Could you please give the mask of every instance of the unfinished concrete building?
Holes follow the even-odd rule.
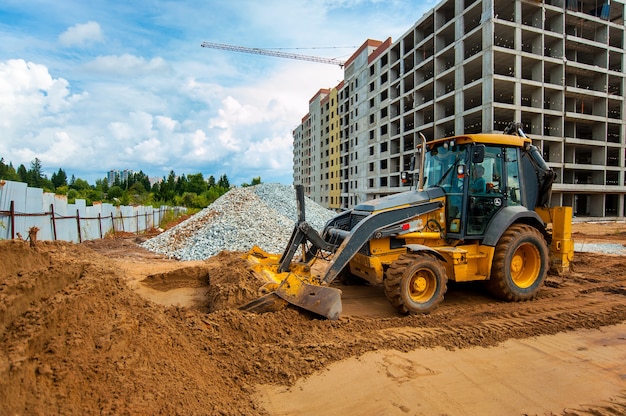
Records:
[[[520,121],[558,177],[553,189],[552,205],[572,205],[576,216],[625,217],[626,165],[625,78],[626,56],[625,51],[624,2],[606,0],[594,1],[549,0],[545,1],[501,0],[444,0],[424,15],[397,41],[366,41],[345,64],[342,84],[324,92],[336,91],[337,100],[320,101],[320,110],[311,102],[311,113],[304,118],[319,127],[301,127],[294,132],[294,183],[305,183],[306,194],[321,204],[333,208],[347,208],[362,201],[406,190],[410,184],[401,182],[401,172],[408,170],[420,133],[430,139],[458,134],[501,131],[510,121]],[[334,154],[327,151],[326,116],[339,118],[339,158],[338,177],[331,177],[324,168]],[[301,175],[302,161],[296,160],[295,151],[307,153],[300,137],[305,131],[316,136],[315,147],[307,147],[312,155],[310,176]],[[338,200],[327,198],[331,189],[339,189]]]

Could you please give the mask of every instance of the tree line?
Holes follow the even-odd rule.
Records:
[[[159,182],[151,184],[147,175],[141,171],[129,174],[127,179],[123,179],[118,176],[113,183],[109,183],[107,178],[97,179],[95,185],[91,185],[85,180],[71,176],[69,180],[65,170],[61,168],[49,178],[43,172],[41,161],[36,157],[28,170],[22,163],[16,170],[11,163],[5,163],[4,158],[0,158],[0,179],[22,182],[31,187],[40,188],[47,192],[52,192],[58,195],[66,195],[69,203],[73,203],[77,199],[84,199],[89,206],[96,202],[107,202],[116,205],[147,205],[158,207],[162,205],[183,206],[190,208],[205,208],[231,188],[231,184],[225,174],[221,175],[217,181],[212,175],[205,179],[202,173],[177,176],[173,170]],[[243,183],[242,187],[261,184],[261,177],[252,178],[251,184]]]

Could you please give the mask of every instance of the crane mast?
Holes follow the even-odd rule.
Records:
[[[207,42],[202,42],[201,47],[224,50],[255,54],[278,57],[290,59],[304,60],[313,62],[338,65],[343,68],[345,61],[332,58],[326,58],[306,55],[282,52],[278,51],[258,48],[254,48],[239,46]]]

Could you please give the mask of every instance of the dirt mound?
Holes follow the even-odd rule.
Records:
[[[222,309],[212,314],[176,307],[160,306],[146,300],[129,288],[117,264],[83,245],[67,243],[42,243],[34,250],[23,242],[3,240],[0,244],[1,261],[8,266],[0,272],[0,293],[2,297],[0,351],[0,414],[112,414],[264,414],[250,398],[253,385],[260,382],[288,382],[319,367],[318,360],[304,360],[300,353],[278,358],[272,344],[273,339],[288,334],[302,339],[307,329],[308,318],[293,310],[265,316],[249,315],[234,309],[240,300],[256,297],[258,283],[246,269],[240,253],[223,253],[199,267],[183,267],[167,273],[154,273],[144,279],[143,284],[160,291],[170,291],[182,286],[202,287],[208,291],[207,309]],[[120,250],[105,242],[100,244],[119,256]],[[264,345],[251,345],[265,339]],[[119,244],[128,247],[128,240]]]
[[[143,299],[129,288],[111,261],[84,247],[62,243],[41,244],[37,250],[31,250],[26,243],[11,241],[0,242],[3,263],[11,266],[2,269],[0,280],[3,308],[0,319],[3,324],[0,346],[0,414],[116,414],[120,413],[141,414],[233,414],[256,413],[240,385],[234,385],[225,366],[213,357],[213,347],[221,343],[207,338],[210,329],[200,316],[182,309],[161,307]]]
[[[210,283],[207,295],[208,312],[212,312],[224,309],[228,309],[237,308],[255,299],[259,296],[258,290],[261,283],[252,273],[249,269],[242,253],[222,251],[216,256],[206,261],[209,267],[210,279]]]
[[[186,287],[196,287],[209,286],[209,271],[204,267],[185,267],[167,272],[151,274],[142,281],[143,284],[153,289],[166,292],[177,288]]]
[[[577,252],[570,277],[550,276],[534,302],[501,303],[488,296],[481,285],[451,284],[442,305],[429,315],[401,317],[391,308],[376,316],[361,313],[387,304],[382,288],[342,286],[345,312],[339,321],[328,321],[292,308],[264,315],[247,314],[236,307],[255,297],[259,283],[247,269],[240,252],[224,252],[205,261],[179,262],[143,250],[132,238],[94,241],[82,244],[40,242],[35,249],[20,241],[0,241],[0,366],[0,415],[27,414],[268,414],[254,398],[256,386],[266,384],[291,385],[333,363],[379,350],[411,351],[439,346],[451,350],[475,346],[492,347],[505,341],[617,324],[626,321],[626,267],[622,257]],[[170,302],[154,302],[150,296]],[[582,408],[575,400],[571,408]]]
[[[251,272],[247,266],[243,253],[223,251],[208,260],[201,265],[188,266],[160,273],[151,274],[140,282],[146,286],[159,291],[168,292],[178,288],[205,288],[204,295],[204,308],[199,308],[207,313],[225,309],[235,309],[257,298],[259,287],[261,283]]]
[[[1,281],[0,292],[0,330],[4,329],[14,318],[20,316],[28,310],[32,302],[64,288],[79,279],[82,275],[87,263],[83,261],[72,261],[72,259],[79,258],[87,251],[70,243],[63,243],[39,242],[38,247],[31,249],[25,242],[16,240],[0,241],[0,263],[2,267],[0,274]]]

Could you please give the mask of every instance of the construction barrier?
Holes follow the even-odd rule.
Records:
[[[91,206],[86,206],[86,200],[76,199],[73,204],[68,203],[66,196],[45,192],[41,189],[28,187],[26,183],[0,180],[0,239],[27,239],[31,231],[36,227],[38,240],[60,240],[78,243],[89,240],[98,239],[117,232],[127,232],[139,234],[153,228],[157,228],[166,215],[178,216],[186,212],[186,208],[165,206],[157,208],[150,206],[115,206],[109,203],[95,203]]]

